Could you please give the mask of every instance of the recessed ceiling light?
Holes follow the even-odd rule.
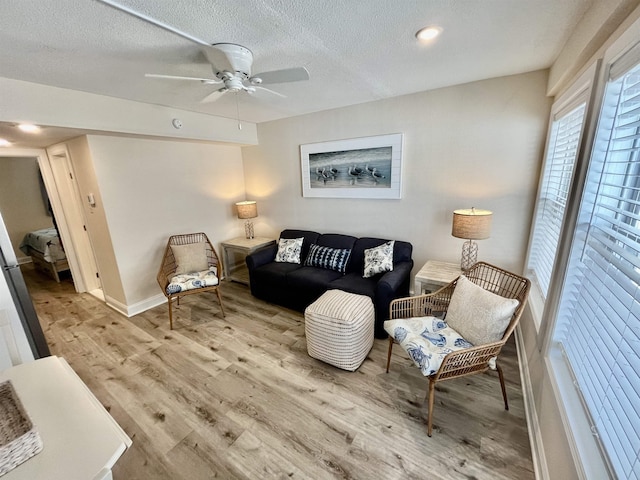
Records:
[[[23,123],[24,124],[19,124],[18,127],[21,131],[28,133],[36,133],[40,131],[40,127],[36,125]]]
[[[11,146],[11,142],[3,138],[0,138],[0,147],[6,147]]]
[[[429,26],[421,29],[415,34],[416,37],[420,42],[425,43],[430,41],[437,37],[442,31],[441,27],[433,26]]]

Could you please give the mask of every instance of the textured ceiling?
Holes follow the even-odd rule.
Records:
[[[213,73],[198,45],[95,0],[3,0],[0,15],[0,76],[232,118],[237,118],[236,96],[241,119],[256,123],[488,78],[526,72],[549,67],[592,0],[271,0],[117,0],[120,4],[169,25],[207,43],[229,42],[242,44],[254,52],[253,73],[304,65],[310,73],[310,81],[270,85],[287,98],[260,91],[253,95],[227,94],[213,104],[199,101],[216,88],[198,82],[145,78],[145,73],[208,77]],[[430,46],[419,45],[413,36],[420,27],[436,24],[444,31]]]

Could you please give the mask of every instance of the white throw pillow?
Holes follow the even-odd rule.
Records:
[[[290,263],[301,264],[301,251],[304,237],[300,237],[302,238],[288,239],[279,238],[278,249],[275,259],[275,262]]]
[[[513,314],[519,305],[519,301],[515,299],[508,299],[485,290],[472,282],[464,276],[460,276],[452,295],[445,320],[447,324],[458,332],[468,341],[477,346],[501,340]]]
[[[369,249],[364,249],[364,269],[363,278],[368,278],[380,273],[391,271],[393,270],[393,259],[394,241],[389,241],[379,246]]]
[[[176,262],[176,274],[192,273],[201,271],[208,270],[209,266],[206,251],[206,246],[204,242],[200,242],[184,245],[170,245]]]

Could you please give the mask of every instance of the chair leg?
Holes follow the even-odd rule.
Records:
[[[222,301],[219,289],[216,289],[216,292],[220,306],[223,316],[224,319],[226,316],[224,310]]]
[[[509,410],[509,409],[506,390],[503,372],[501,367],[499,366],[501,365],[496,364],[496,368],[498,372],[499,377],[505,406],[505,410]]]
[[[172,321],[172,299],[173,298],[169,297],[168,300],[169,315],[170,325],[170,330],[174,329],[173,328]]]
[[[433,409],[434,405],[435,387],[435,381],[430,378],[429,379],[428,404],[428,436],[431,437],[432,435],[432,429]]]
[[[390,372],[389,371],[390,362],[394,340],[392,336],[389,336],[389,344],[387,362],[386,369],[386,373]]]

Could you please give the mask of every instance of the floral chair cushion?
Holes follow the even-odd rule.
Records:
[[[423,376],[430,376],[438,371],[446,355],[450,352],[472,347],[474,346],[466,340],[445,322],[435,317],[416,317],[384,321],[384,330],[395,339],[409,355],[415,364],[422,372]]]
[[[368,278],[380,273],[391,271],[393,270],[393,259],[394,241],[390,241],[376,247],[364,250],[364,269],[363,278]]]
[[[219,281],[216,275],[216,267],[210,267],[209,270],[177,275],[171,278],[170,282],[166,289],[167,294],[171,295],[184,291],[213,286],[218,285]]]

